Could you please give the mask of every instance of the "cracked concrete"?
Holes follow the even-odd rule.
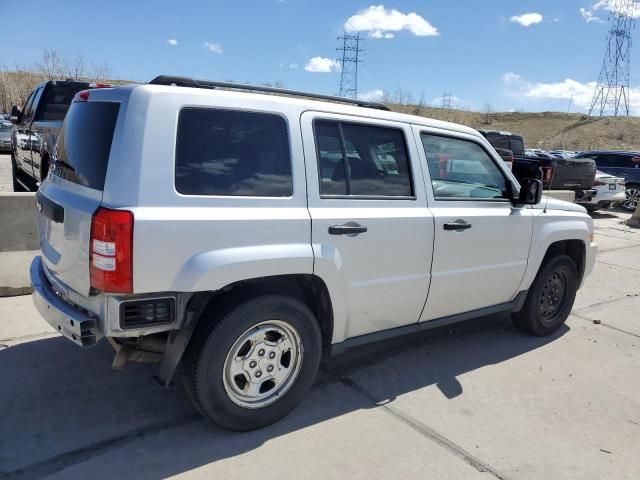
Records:
[[[38,316],[28,297],[0,298],[0,412],[0,478],[166,478],[321,478],[540,479],[637,479],[640,468],[640,392],[640,232],[621,226],[619,216],[605,214],[596,219],[598,239],[602,249],[595,269],[580,292],[567,326],[551,338],[531,338],[514,329],[506,316],[477,319],[460,326],[353,351],[325,363],[311,394],[293,413],[277,425],[246,434],[225,433],[199,418],[177,385],[164,390],[152,380],[152,366],[132,364],[122,372],[111,371],[112,352],[105,342],[85,351],[56,335]]]

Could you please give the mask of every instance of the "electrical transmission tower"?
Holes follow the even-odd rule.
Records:
[[[632,31],[635,27],[635,19],[640,12],[640,4],[635,0],[612,0],[612,9],[609,16],[611,27],[608,33],[607,45],[601,70],[589,112],[590,116],[595,110],[600,116],[611,115],[615,116],[622,115],[629,116],[630,70],[630,64],[632,40]]]
[[[453,96],[451,92],[445,92],[442,97],[442,109],[449,110],[453,109]]]
[[[361,47],[364,41],[359,34],[349,34],[345,33],[337,39],[343,41],[342,47],[335,49],[343,54],[340,62],[341,68],[341,72],[339,92],[339,96],[350,98],[357,98],[358,92],[358,64],[363,62],[360,58],[360,53],[365,52]]]

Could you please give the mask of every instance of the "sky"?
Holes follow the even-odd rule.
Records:
[[[52,49],[65,56],[82,55],[91,62],[109,64],[115,77],[144,82],[162,73],[212,80],[229,80],[252,83],[279,82],[288,88],[331,94],[338,94],[340,69],[337,37],[344,32],[359,32],[366,42],[359,73],[359,95],[374,100],[386,91],[393,95],[399,88],[428,104],[441,105],[443,93],[450,93],[454,107],[483,111],[489,104],[494,111],[588,111],[605,52],[610,0],[382,0],[238,0],[231,2],[208,0],[112,0],[105,2],[30,0],[0,0],[0,16],[3,20],[4,41],[0,50],[0,66],[31,65],[40,60],[44,49]],[[640,116],[640,44],[631,55],[632,112]],[[640,5],[634,13],[640,19]]]

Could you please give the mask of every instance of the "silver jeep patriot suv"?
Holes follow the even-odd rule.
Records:
[[[158,360],[158,377],[167,385],[179,370],[190,398],[201,413],[227,429],[250,430],[278,421],[298,404],[313,383],[322,357],[349,347],[498,312],[511,312],[517,325],[534,335],[547,335],[557,330],[569,316],[578,287],[593,267],[596,250],[591,219],[580,206],[543,197],[539,180],[518,183],[494,149],[478,132],[467,127],[388,111],[384,105],[269,88],[162,76],[147,84],[78,92],[66,116],[46,178],[36,195],[41,255],[31,265],[34,305],[51,326],[80,347],[90,347],[105,336],[116,351],[114,367],[121,367],[129,360]]]

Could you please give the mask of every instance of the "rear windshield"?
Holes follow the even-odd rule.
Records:
[[[54,174],[78,184],[99,190],[103,189],[110,151],[120,104],[113,102],[90,102],[73,102],[64,121],[56,146],[56,155],[52,170]]]
[[[485,136],[494,148],[499,148],[511,150],[516,155],[522,155],[524,152],[524,143],[522,137],[514,135],[488,134]]]
[[[50,88],[45,98],[40,111],[38,113],[36,120],[49,121],[61,121],[63,120],[76,93],[88,88],[89,84],[75,83],[70,83],[66,84],[59,84]]]

